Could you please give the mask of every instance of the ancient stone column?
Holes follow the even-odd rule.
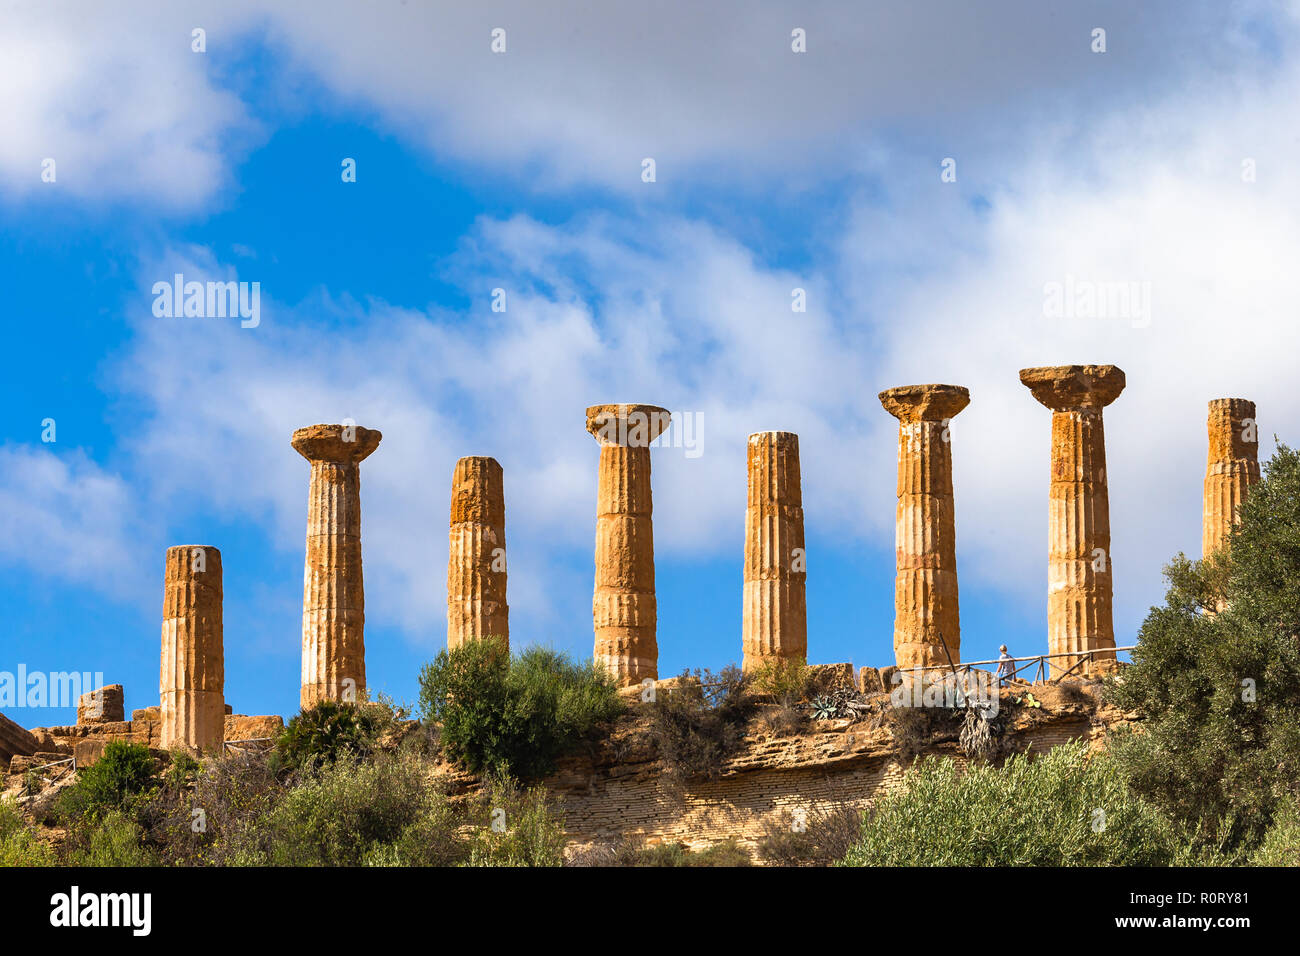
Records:
[[[383,437],[379,431],[352,425],[321,425],[299,429],[293,433],[292,446],[311,463],[304,584],[302,647],[301,707],[307,708],[324,699],[338,700],[355,699],[365,689],[364,620],[359,463],[375,450]]]
[[[1023,369],[1020,373],[1021,382],[1030,389],[1035,399],[1053,411],[1049,498],[1048,653],[1069,653],[1115,646],[1112,612],[1112,564],[1103,417],[1103,408],[1115,400],[1126,385],[1123,371],[1112,365],[1077,365]],[[1050,661],[1053,676],[1065,673],[1078,662],[1078,657],[1062,657]],[[1094,654],[1091,660],[1114,659],[1112,654]],[[1090,668],[1085,664],[1072,671],[1077,674]]]
[[[496,638],[508,649],[508,606],[506,601],[505,514],[502,467],[495,459],[488,457],[463,457],[457,461],[453,475],[450,518],[448,578],[448,649],[454,649],[469,641],[489,637]]]
[[[1204,489],[1203,533],[1203,557],[1207,557],[1226,543],[1237,516],[1237,510],[1244,500],[1250,486],[1260,479],[1255,403],[1244,399],[1222,398],[1208,402],[1208,458]]]
[[[600,444],[593,609],[594,631],[594,659],[623,686],[635,685],[647,678],[657,678],[656,605],[652,521],[650,443],[669,426],[671,414],[655,405],[595,405],[586,410],[586,428]]]
[[[932,384],[895,387],[881,392],[878,397],[886,410],[899,420],[896,532],[896,569],[894,642],[897,666],[901,669],[960,663],[960,631],[951,448],[948,421],[970,404],[968,389],[955,385]]]
[[[747,459],[748,481],[742,623],[743,668],[748,670],[770,658],[807,660],[806,565],[798,438],[794,433],[769,431],[749,435]]]
[[[221,555],[216,547],[184,545],[169,548],[166,552],[160,671],[160,729],[161,747],[220,752],[224,741],[225,698],[224,694],[223,595]]]

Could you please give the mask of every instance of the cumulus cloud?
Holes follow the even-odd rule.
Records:
[[[31,567],[48,578],[73,582],[125,601],[137,599],[144,593],[148,564],[144,559],[139,518],[132,491],[122,477],[94,463],[81,450],[66,450],[55,443],[39,447],[0,446],[0,514],[5,515],[5,534],[0,537],[0,563]]]
[[[1007,127],[1043,123],[1063,114],[1084,120],[1176,90],[1191,77],[1217,79],[1246,70],[1267,70],[1290,37],[1270,6],[1256,0],[1158,0],[1138,5],[1120,0],[1099,0],[1080,9],[1028,0],[976,5],[957,0],[860,8],[853,4],[740,0],[703,4],[683,0],[645,5],[513,1],[484,5],[301,0],[270,5],[244,0],[178,5],[152,0],[107,4],[86,1],[7,8],[1,38],[0,181],[11,194],[41,189],[40,161],[56,158],[61,187],[84,199],[131,197],[188,209],[220,197],[220,188],[264,120],[275,123],[323,107],[303,90],[328,90],[328,110],[358,114],[436,155],[542,188],[597,185],[639,190],[642,158],[657,159],[661,193],[676,194],[694,184],[744,184],[768,192],[776,175],[790,191],[817,184],[820,175],[862,170],[889,137],[926,142],[927,148],[1008,151]],[[1107,30],[1107,53],[1091,53],[1092,30]],[[207,30],[207,53],[191,51],[191,30]],[[807,53],[791,52],[794,29],[806,31]],[[505,53],[491,52],[494,29],[505,29]],[[251,60],[261,63],[256,87],[247,80]]]

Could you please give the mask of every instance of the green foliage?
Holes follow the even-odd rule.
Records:
[[[153,778],[157,770],[157,762],[144,745],[114,741],[107,744],[102,755],[95,763],[78,771],[77,781],[60,795],[57,814],[71,825],[98,820],[117,810],[128,812],[147,799],[156,786]]]
[[[1194,862],[1185,852],[1186,837],[1177,826],[1131,792],[1123,772],[1107,754],[1089,756],[1085,742],[1060,746],[1033,761],[1023,754],[1010,757],[1002,769],[974,764],[965,774],[951,759],[926,758],[909,770],[902,788],[879,799],[862,823],[861,838],[840,864],[854,866],[1147,866]]]
[[[93,824],[77,830],[70,838],[65,852],[67,865],[89,867],[141,867],[158,865],[158,859],[145,844],[144,830],[131,815],[119,809],[111,809],[99,816]]]
[[[472,818],[475,828],[472,832],[469,866],[549,867],[562,865],[565,840],[562,821],[549,795],[540,787],[523,790],[510,778],[497,778],[490,782],[486,798],[476,802]]]
[[[174,789],[180,789],[192,784],[202,770],[202,764],[188,752],[177,748],[170,753],[171,762],[164,776],[164,784]]]
[[[1191,561],[1180,555],[1165,569],[1170,586],[1164,606],[1153,608],[1142,626],[1132,664],[1107,694],[1114,704],[1142,714],[1141,733],[1117,733],[1112,746],[1138,793],[1199,834],[1200,844],[1223,848],[1240,860],[1259,844],[1278,810],[1293,801],[1300,773],[1300,455],[1280,444],[1263,480],[1250,490],[1228,550],[1205,561]]]
[[[648,733],[657,750],[662,763],[664,781],[675,788],[693,781],[717,779],[728,757],[737,749],[744,737],[747,724],[756,709],[756,702],[748,692],[747,679],[738,667],[730,665],[716,674],[708,670],[683,671],[675,687],[658,690],[652,710]]]
[[[237,862],[246,865],[305,866],[353,866],[377,862],[410,865],[403,856],[422,841],[407,831],[416,826],[422,839],[443,835],[428,846],[421,862],[446,865],[457,858],[439,858],[438,847],[451,844],[449,833],[438,830],[444,796],[428,782],[423,763],[406,757],[377,752],[364,759],[341,755],[332,763],[322,764],[315,773],[302,775],[259,819],[256,843],[249,840]]]
[[[1278,866],[1295,867],[1300,866],[1300,806],[1293,803],[1275,813],[1273,822],[1265,834],[1263,840],[1250,859],[1251,865],[1262,866]]]
[[[56,862],[54,850],[39,838],[34,828],[28,825],[18,809],[10,800],[0,798],[0,867],[52,866]]]
[[[778,704],[793,704],[802,701],[807,694],[812,672],[803,658],[770,658],[761,662],[747,674],[752,692],[772,697]]]
[[[561,652],[533,647],[512,659],[496,640],[473,641],[453,650],[444,650],[420,672],[420,710],[426,721],[440,723],[442,743],[448,755],[470,770],[535,779],[553,771],[556,760],[602,723],[612,720],[624,708],[613,680],[591,663],[576,664]]]
[[[323,700],[293,717],[275,744],[275,766],[287,770],[313,770],[332,764],[342,757],[364,757],[374,749],[378,735],[377,719],[372,707],[331,700]]]

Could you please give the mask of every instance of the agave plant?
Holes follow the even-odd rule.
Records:
[[[819,720],[833,719],[838,716],[840,708],[838,703],[828,696],[822,695],[814,698],[810,703],[811,713],[814,719]]]

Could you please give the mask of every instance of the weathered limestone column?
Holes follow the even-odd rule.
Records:
[[[1049,654],[1115,647],[1112,612],[1113,578],[1103,420],[1103,408],[1113,402],[1125,387],[1125,374],[1112,364],[1021,369],[1020,380],[1040,403],[1052,410],[1051,475],[1049,494],[1049,557],[1048,632]],[[1080,658],[1066,657],[1050,661],[1053,677],[1070,669]],[[1092,660],[1115,659],[1112,654],[1094,654]],[[1089,669],[1087,664],[1072,673]]]
[[[961,386],[932,384],[895,387],[881,392],[878,397],[886,410],[899,420],[896,532],[896,566],[894,642],[897,667],[904,669],[960,662],[960,628],[951,447],[947,423],[970,403],[969,391]]]
[[[1203,533],[1203,557],[1207,557],[1226,543],[1237,517],[1237,510],[1246,497],[1249,487],[1261,479],[1258,458],[1258,438],[1255,403],[1244,399],[1222,398],[1208,402],[1208,458],[1204,489]]]
[[[160,674],[160,720],[161,746],[165,749],[182,748],[220,752],[224,741],[225,702],[224,697],[223,600],[221,555],[216,547],[183,545],[169,548],[166,552]]]
[[[506,600],[507,572],[505,554],[505,511],[502,466],[492,457],[463,457],[457,461],[453,475],[450,516],[448,576],[448,649],[454,649],[469,641],[490,637],[497,639],[508,649],[508,606]]]
[[[647,678],[657,678],[656,608],[652,518],[650,443],[669,426],[671,414],[660,406],[616,404],[591,406],[586,411],[586,428],[600,443],[595,554],[594,625],[594,660],[610,672],[622,686],[632,686]]]
[[[299,429],[293,433],[292,446],[311,463],[304,586],[302,649],[301,706],[307,708],[324,699],[339,700],[359,696],[366,686],[364,647],[364,601],[362,567],[359,463],[375,450],[383,437],[379,431],[352,425],[322,424]]]
[[[748,483],[742,623],[743,668],[749,670],[769,658],[807,659],[806,589],[806,564],[798,437],[794,433],[769,431],[749,435],[747,458]]]

